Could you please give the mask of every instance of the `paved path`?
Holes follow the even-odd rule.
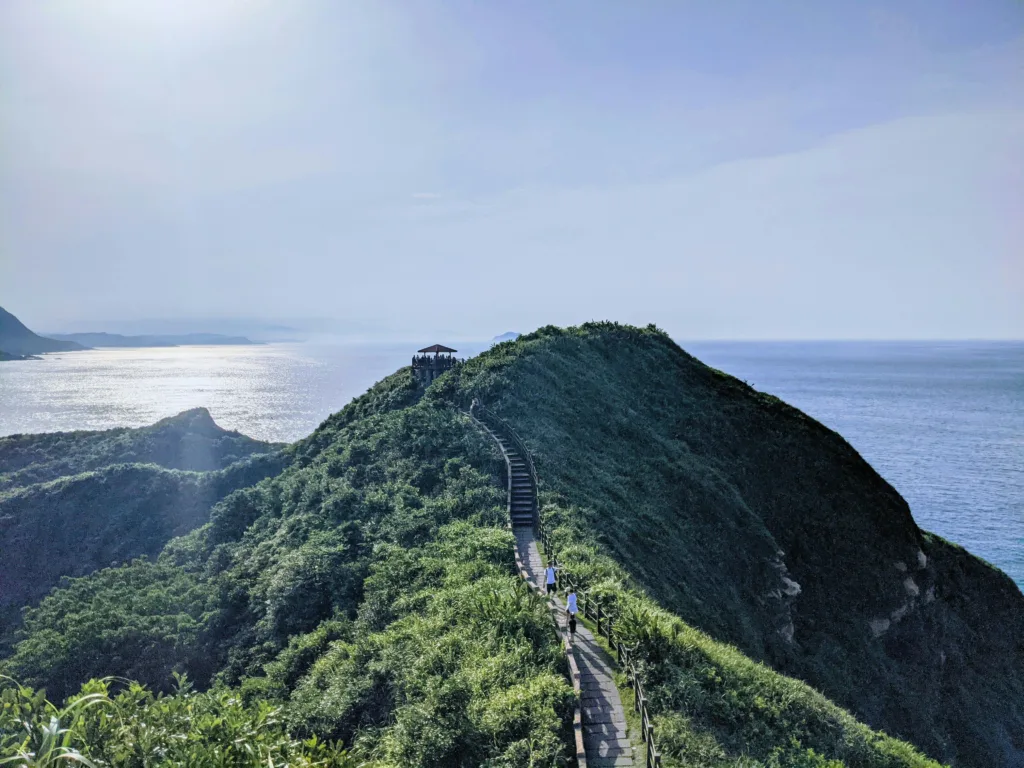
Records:
[[[625,768],[634,766],[633,754],[623,707],[613,674],[614,661],[597,642],[590,631],[579,621],[572,653],[580,672],[580,703],[583,745],[587,768]],[[532,460],[526,449],[506,424],[481,410],[479,419],[470,410],[470,417],[487,433],[496,440],[507,463],[509,489],[508,510],[513,531],[516,537],[517,556],[524,568],[528,582],[539,591],[543,591],[543,564],[533,527],[538,506]],[[567,622],[564,602],[556,596],[550,603],[556,621],[564,636]]]
[[[588,768],[615,768],[634,766],[632,749],[625,720],[625,712],[613,675],[614,661],[597,642],[590,630],[579,621],[573,650],[581,675],[581,704],[584,741]],[[516,527],[514,531],[520,556],[532,585],[541,591],[544,571],[543,563],[532,528]],[[565,606],[560,597],[553,599],[557,623],[563,631],[566,625]]]

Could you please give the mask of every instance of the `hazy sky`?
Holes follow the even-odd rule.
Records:
[[[303,1],[209,0],[4,0],[0,5],[0,304],[40,330],[101,330],[113,320],[167,317],[329,318],[379,326],[396,335],[488,336],[503,331],[605,318],[661,325],[679,338],[1024,337],[1024,4],[1017,0],[774,1],[428,0]]]

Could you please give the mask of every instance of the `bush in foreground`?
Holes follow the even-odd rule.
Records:
[[[132,768],[155,765],[230,768],[289,766],[296,768],[355,768],[356,764],[339,746],[312,738],[301,742],[287,734],[279,717],[279,710],[265,703],[247,706],[232,692],[218,689],[196,694],[184,677],[177,677],[177,692],[171,696],[157,695],[137,683],[130,683],[114,694],[115,680],[92,680],[61,709],[47,700],[43,692],[25,688],[9,678],[0,678],[0,763],[27,768],[40,768],[70,764]]]

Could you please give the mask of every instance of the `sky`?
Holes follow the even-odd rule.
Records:
[[[475,338],[597,319],[657,325],[684,339],[1024,338],[1024,4],[1018,0],[614,1],[315,0],[5,0],[0,5],[0,304],[35,329],[50,331],[121,330],[163,318],[218,328],[242,317],[357,336]]]

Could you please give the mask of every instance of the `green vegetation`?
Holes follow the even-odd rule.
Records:
[[[3,567],[0,571],[0,656],[9,646],[13,631],[20,623],[20,608],[35,604],[65,577],[76,577],[144,555],[154,558],[171,538],[187,533],[207,521],[212,506],[236,489],[247,487],[281,472],[290,461],[292,452],[218,428],[205,409],[196,409],[162,421],[149,428],[0,437],[0,550],[3,554]]]
[[[135,429],[122,428],[96,432],[89,431],[0,437],[0,491],[37,484],[118,464],[154,464],[167,469],[202,471],[220,470],[257,454],[266,454],[281,448],[217,427],[206,409],[199,408],[165,419],[150,427]]]
[[[356,768],[357,764],[335,745],[312,739],[300,741],[289,736],[283,727],[280,710],[263,703],[246,707],[234,693],[221,689],[197,694],[183,677],[178,677],[176,696],[158,696],[136,683],[120,685],[114,680],[92,681],[62,709],[46,700],[43,691],[35,691],[0,677],[0,765],[13,765],[17,768],[49,768],[79,764],[94,768],[111,765],[138,768],[155,765],[230,768],[265,768],[269,766],[290,766],[294,768]]]
[[[65,577],[84,576],[104,567],[121,564],[143,555],[155,557],[169,540],[207,522],[212,506],[237,488],[243,488],[281,471],[288,461],[281,452],[255,456],[221,471],[202,473],[167,470],[151,465],[118,465],[18,490],[0,494],[0,549],[5,567],[0,575],[0,650],[20,622],[20,607],[35,604]]]
[[[71,581],[28,611],[14,652],[4,663],[6,673],[60,700],[99,674],[131,677],[155,690],[167,691],[171,672],[185,672],[200,686],[233,686],[244,701],[279,706],[292,734],[342,740],[362,760],[381,766],[545,766],[565,764],[573,695],[550,616],[513,574],[512,536],[504,527],[503,494],[495,477],[496,455],[465,418],[446,405],[422,402],[407,370],[378,385],[294,448],[294,463],[277,477],[231,494],[214,507],[209,524],[168,544],[156,562],[138,561]]]
[[[1009,577],[919,531],[905,502],[841,437],[795,409],[695,360],[658,329],[599,323],[565,330],[549,327],[493,348],[435,384],[428,397],[466,404],[475,396],[513,425],[535,455],[544,504],[560,508],[662,608],[756,660],[805,681],[868,724],[910,741],[935,758],[981,768],[1022,760],[1024,740],[1024,599]]]
[[[938,768],[939,764],[923,756],[908,744],[873,731],[806,684],[783,675],[695,629],[663,609],[634,587],[632,579],[578,527],[576,514],[550,504],[543,515],[563,572],[590,594],[596,596],[614,622],[618,634],[629,646],[635,646],[644,670],[645,688],[653,712],[657,737],[667,767],[706,768],[790,768],[840,768],[844,766],[870,768]]]
[[[172,714],[188,703],[247,730],[267,712],[266,747],[284,749],[272,762],[344,759],[327,753],[286,752],[315,737],[345,744],[350,759],[367,766],[549,766],[566,764],[573,696],[550,617],[515,575],[497,452],[459,411],[477,397],[513,424],[536,454],[544,513],[565,566],[605,601],[639,651],[667,765],[719,768],[930,768],[937,765],[909,745],[864,725],[910,740],[930,754],[968,767],[1010,764],[1021,755],[1023,598],[1007,577],[959,549],[917,529],[904,502],[840,437],[786,405],[697,362],[656,329],[592,324],[569,330],[548,328],[496,347],[443,376],[423,394],[405,368],[371,389],[286,452],[287,466],[267,479],[235,478],[199,528],[168,542],[159,553],[68,580],[29,611],[2,672],[60,701],[80,690],[119,699],[88,680],[113,675],[132,678],[147,703],[119,720],[123,728],[156,729],[200,750],[198,732]],[[118,467],[9,494],[20,499],[59,488],[122,487],[95,521],[124,531],[157,502],[142,502],[129,513],[132,483],[148,484],[138,467]],[[119,759],[99,731],[77,730],[68,745],[110,765],[154,764]],[[215,477],[147,468],[197,489]],[[187,674],[205,694],[172,690],[175,674]],[[183,513],[172,503],[158,513],[172,520]],[[32,514],[60,504],[56,492]],[[221,764],[197,751],[194,764]],[[59,462],[57,447],[39,454]]]

